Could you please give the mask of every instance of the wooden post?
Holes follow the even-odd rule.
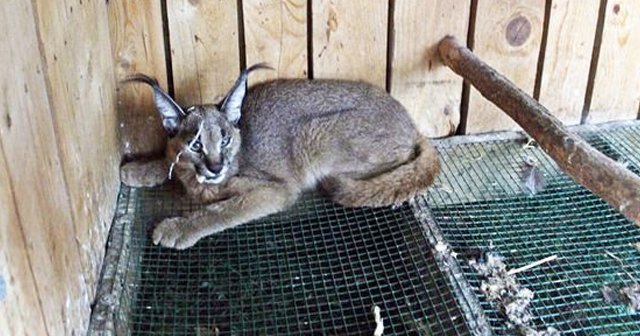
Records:
[[[547,109],[481,60],[453,37],[447,36],[439,44],[439,51],[444,63],[470,83],[485,97],[505,112],[536,140],[544,151],[549,154],[566,173],[579,183],[603,199],[637,225],[640,225],[640,178],[613,160],[593,148],[583,139],[569,132],[559,120],[549,113]]]

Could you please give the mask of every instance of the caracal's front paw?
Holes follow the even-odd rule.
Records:
[[[120,170],[121,182],[128,186],[135,187],[154,187],[163,184],[167,179],[167,172],[163,168],[161,164],[156,162],[130,162],[122,166]]]
[[[179,217],[175,217],[173,218],[168,218],[159,223],[155,228],[153,232],[152,239],[154,244],[170,248],[181,249],[185,249],[194,245],[202,236],[189,224],[187,219]]]

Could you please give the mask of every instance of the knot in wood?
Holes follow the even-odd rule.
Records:
[[[505,37],[509,45],[516,47],[522,46],[528,39],[530,37],[532,28],[530,21],[523,15],[519,15],[510,20],[510,21],[507,25],[505,32]]]

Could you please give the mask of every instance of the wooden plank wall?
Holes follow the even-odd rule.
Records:
[[[56,2],[35,0],[31,1],[3,1],[0,7],[0,34],[6,46],[0,54],[0,60],[4,65],[0,70],[0,218],[0,279],[6,286],[4,293],[0,293],[0,335],[72,335],[86,333],[90,311],[119,185],[117,171],[120,154],[116,132],[113,62],[110,52],[107,6],[103,1],[76,1]]]
[[[162,12],[161,3],[157,1],[132,1],[112,0],[108,6],[109,14],[109,24],[115,76],[121,81],[131,74],[142,72],[154,75],[161,85],[166,88],[168,83],[167,79],[165,47],[163,31]],[[124,155],[152,155],[162,150],[166,143],[159,115],[155,112],[152,92],[146,87],[139,85],[121,85],[117,92],[117,107],[119,114],[119,127]]]
[[[570,124],[578,124],[581,120],[588,80],[598,16],[600,0],[586,0],[577,2],[568,0],[553,0],[549,14],[548,34],[544,56],[544,70],[541,75],[539,101],[552,111],[560,119]]]
[[[288,0],[284,1],[243,1],[243,18],[246,55],[246,64],[253,64],[267,61],[276,71],[263,71],[255,73],[250,79],[251,84],[274,78],[306,78],[308,74],[307,21],[307,0]]]
[[[388,86],[393,94],[408,110],[423,133],[431,135],[446,135],[455,133],[460,121],[460,114],[462,79],[447,68],[443,66],[437,53],[436,46],[439,40],[447,34],[452,35],[464,42],[467,38],[470,15],[470,1],[406,0],[408,1],[396,1],[393,19],[393,47],[390,60],[391,70]]]
[[[625,0],[613,1],[609,0],[604,12],[602,40],[597,61],[597,70],[595,76],[593,96],[590,107],[591,111],[587,117],[588,122],[599,122],[614,119],[632,119],[638,116],[640,101],[640,33],[640,0]]]
[[[110,2],[111,35],[118,80],[138,70],[156,75],[165,87],[172,87],[176,98],[182,104],[216,102],[230,86],[241,68],[260,62],[268,62],[275,70],[256,73],[250,80],[251,84],[274,78],[341,78],[365,80],[383,87],[406,106],[422,133],[434,137],[520,128],[473,89],[464,91],[462,79],[441,65],[435,50],[436,43],[447,33],[469,42],[476,53],[545,105],[560,119],[568,124],[636,118],[640,107],[640,58],[636,54],[639,49],[640,0],[588,0],[582,1],[556,0],[475,0],[455,1],[433,0],[376,0],[372,1],[312,0],[166,1],[163,17],[159,2],[131,2],[116,0]],[[146,88],[120,86],[120,111],[123,125],[124,151],[130,155],[162,150],[162,134]],[[148,133],[154,135],[145,140],[138,135]]]
[[[386,78],[386,67],[388,16],[388,2],[383,0],[361,0],[347,1],[325,0],[313,0],[312,5],[312,29],[313,71],[315,78],[337,78],[365,80],[374,84],[384,87]]]
[[[526,92],[533,95],[536,76],[537,64],[542,37],[545,7],[545,2],[537,0],[498,0],[494,1],[478,1],[476,15],[474,52]],[[469,98],[467,129],[470,133],[518,128],[516,124],[507,115],[481,96],[479,92],[473,89]]]

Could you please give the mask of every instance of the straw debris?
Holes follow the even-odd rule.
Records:
[[[530,290],[520,285],[517,281],[515,273],[510,273],[504,261],[504,257],[496,253],[485,253],[484,257],[477,260],[472,260],[468,263],[484,278],[481,283],[480,290],[505,318],[507,326],[517,330],[521,335],[532,336],[551,336],[560,335],[559,331],[553,328],[548,328],[545,330],[536,330],[533,321],[534,317],[529,308],[530,303],[534,297],[534,293]]]
[[[376,327],[374,331],[373,336],[382,336],[384,331],[384,325],[383,320],[381,316],[381,310],[377,305],[372,308],[372,315],[373,315],[376,326]]]
[[[628,286],[620,288],[616,288],[610,285],[604,285],[601,289],[605,302],[609,304],[615,304],[626,305],[630,312],[633,313],[640,311],[640,283],[635,283]]]

